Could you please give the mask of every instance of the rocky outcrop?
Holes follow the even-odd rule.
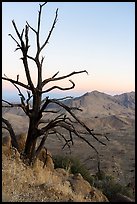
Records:
[[[81,195],[85,198],[86,201],[95,202],[108,202],[108,200],[104,194],[103,196],[103,193],[99,190],[93,187],[85,180],[84,179],[80,173],[76,174],[70,177],[68,180],[70,182],[72,190],[74,191],[74,193]]]
[[[26,138],[27,140],[27,135],[26,133],[22,133],[15,136],[17,137],[19,152],[13,148],[12,148],[11,143],[11,138],[8,134],[8,136],[4,136],[2,139],[2,150],[3,154],[8,155],[6,156],[11,156],[11,155],[13,152],[12,150],[11,152],[11,148],[15,150],[13,151],[15,152],[17,152],[15,153],[19,155],[19,153],[23,152],[25,146]],[[40,153],[38,157],[40,161],[42,161],[44,163],[44,167],[45,166],[51,170],[55,169],[54,168],[54,164],[52,159],[52,155],[49,150],[46,150],[46,148],[43,148]]]
[[[44,169],[43,166],[43,162],[37,159],[36,165],[31,167],[25,165],[20,158],[19,152],[15,149],[11,147],[11,157],[7,157],[3,152],[3,161],[2,159],[3,165],[2,173],[3,183],[3,198],[2,196],[3,201],[17,202],[32,202],[36,201],[41,202],[43,201],[48,202],[70,202],[68,201],[77,202],[108,202],[108,199],[103,195],[101,191],[93,187],[79,174],[74,175],[69,173],[67,170],[59,168],[57,169],[53,169],[53,166],[49,168],[47,163]],[[13,185],[14,187],[14,194],[13,191]]]
[[[74,175],[67,170],[59,168],[54,170],[54,164],[52,159],[52,155],[46,148],[41,151],[35,165],[31,167],[25,165],[22,161],[20,157],[20,153],[15,148],[11,147],[11,141],[10,136],[6,136],[2,141],[3,159],[3,172],[2,170],[3,178],[3,201],[12,201],[11,202],[20,200],[21,201],[43,201],[62,201],[66,202],[70,201],[75,202],[81,201],[82,202],[109,202],[105,195],[103,195],[101,191],[91,186],[79,173]],[[21,152],[23,151],[26,139],[26,134],[21,134],[17,136],[17,140],[19,145],[19,151]],[[12,187],[13,185],[14,187],[15,198],[12,194],[12,190],[13,191]],[[23,191],[20,192],[21,186],[24,186]],[[36,198],[36,194],[40,195],[42,196]],[[32,194],[31,193],[33,191],[37,193]],[[27,196],[31,194],[31,198]],[[6,177],[8,173],[8,178]],[[11,200],[11,195],[13,196]],[[8,165],[6,168],[6,164]],[[41,195],[41,191],[43,194]]]

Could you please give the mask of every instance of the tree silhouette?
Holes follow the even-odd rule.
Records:
[[[45,41],[41,45],[40,40],[41,14],[43,8],[47,2],[39,5],[40,9],[38,14],[38,18],[37,29],[33,28],[27,21],[25,27],[20,34],[16,23],[12,19],[12,23],[17,36],[16,40],[10,33],[9,35],[15,42],[17,45],[16,51],[19,50],[21,51],[22,55],[21,59],[23,63],[25,71],[27,82],[26,84],[21,82],[18,74],[16,80],[10,78],[5,75],[2,79],[12,83],[18,91],[20,99],[20,104],[13,104],[7,101],[3,100],[4,102],[8,103],[8,106],[15,107],[21,107],[25,113],[29,118],[29,126],[27,134],[27,137],[23,154],[25,158],[29,159],[29,164],[34,163],[44,145],[48,135],[54,134],[64,139],[64,144],[63,148],[67,145],[69,148],[71,143],[73,146],[73,139],[74,135],[83,140],[98,153],[95,147],[86,139],[85,134],[89,134],[96,140],[104,145],[106,145],[97,138],[95,132],[88,127],[75,115],[74,110],[78,110],[81,111],[81,109],[74,107],[68,107],[63,101],[68,98],[66,97],[58,99],[51,99],[47,96],[43,101],[42,95],[51,91],[57,89],[64,91],[72,89],[75,87],[75,83],[70,79],[70,87],[52,86],[46,90],[45,86],[51,82],[54,82],[69,78],[70,76],[85,73],[87,73],[86,69],[78,72],[75,71],[67,75],[57,77],[59,72],[55,73],[52,77],[42,80],[42,67],[44,59],[41,55],[41,51],[45,48],[48,43],[57,21],[58,15],[58,8],[56,11],[54,20],[48,35]],[[28,52],[30,47],[29,42],[29,32],[30,30],[35,34],[36,38],[36,53],[34,57],[29,55]],[[28,60],[32,60],[36,64],[37,70],[37,85],[35,86],[32,79],[30,73]],[[3,117],[3,122],[7,125],[7,129],[12,131],[10,131],[14,147],[18,148],[17,140],[15,138],[15,133],[13,135],[13,130],[7,121]],[[53,114],[52,120],[50,117],[48,121],[44,121],[44,124],[41,128],[40,125],[43,121],[43,113]],[[53,110],[49,110],[48,107],[50,104],[54,104],[64,110],[64,112],[57,111]],[[67,137],[61,133],[61,129],[67,130],[70,139],[65,138]],[[83,133],[76,129],[75,124],[76,123],[80,124],[83,129]],[[25,88],[27,94],[26,98],[20,88]],[[36,145],[39,138],[40,142],[38,146]]]

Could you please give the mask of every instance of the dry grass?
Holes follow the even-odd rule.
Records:
[[[71,184],[70,179],[73,175],[69,174],[64,170],[60,171],[55,169],[52,171],[48,168],[43,168],[43,162],[38,159],[36,163],[33,167],[29,166],[26,166],[21,160],[18,153],[13,149],[11,150],[11,154],[8,158],[3,152],[2,157],[2,181],[3,197],[3,201],[16,202],[31,202],[35,201],[39,202],[64,201],[77,201],[81,202],[92,201],[92,199],[96,201],[100,200],[103,201],[107,201],[106,197],[99,191],[95,190],[93,191],[96,192],[91,194],[91,190],[87,195],[82,192],[77,194],[77,191],[73,190]],[[63,176],[63,172],[66,174],[66,176]]]

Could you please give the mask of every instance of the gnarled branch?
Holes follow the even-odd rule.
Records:
[[[42,93],[46,93],[49,92],[54,89],[58,89],[64,91],[72,89],[75,87],[75,83],[71,80],[68,80],[73,84],[71,85],[73,86],[64,88],[59,86],[54,86],[44,91],[42,91]]]
[[[6,77],[2,77],[2,79],[10,82],[13,84],[16,84],[26,89],[31,90],[30,86],[16,80],[11,79]]]
[[[57,8],[55,17],[51,30],[50,29],[49,34],[46,40],[42,46],[41,47],[39,52],[41,52],[44,47],[45,47],[48,42],[54,28],[57,21],[58,11],[58,10]]]
[[[6,128],[9,132],[10,133],[12,146],[16,148],[18,150],[19,150],[18,143],[13,129],[9,121],[5,119],[2,117],[2,122],[6,124],[4,125],[8,126]]]
[[[81,70],[83,71],[79,71],[77,72],[75,71],[71,73],[70,74],[55,78],[55,76],[60,72],[58,72],[53,76],[51,78],[45,79],[42,83],[42,87],[43,87],[48,83],[52,81],[56,81],[64,79],[70,77],[70,76],[82,73],[87,73],[87,74],[89,73],[85,70]]]
[[[92,137],[100,143],[104,145],[106,145],[104,142],[100,141],[88,127],[79,119],[78,119],[68,106],[67,106],[60,101],[58,101],[54,99],[49,99],[49,103],[53,103],[57,104],[62,107],[69,113],[70,113],[70,115],[84,128],[91,136],[92,134]]]
[[[17,35],[21,43],[21,45],[19,45],[19,44],[11,34],[9,34],[14,40],[17,44],[17,46],[21,49],[23,56],[21,59],[23,60],[23,62],[25,70],[26,76],[28,83],[30,86],[33,92],[34,92],[34,85],[33,85],[29,70],[28,66],[27,57],[28,47],[29,49],[28,42],[28,28],[27,24],[25,28],[25,32],[26,46],[22,38],[23,36],[23,31],[22,34],[20,34],[14,21],[13,19],[12,22],[12,23],[16,32]]]

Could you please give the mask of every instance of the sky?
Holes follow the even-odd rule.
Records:
[[[54,75],[58,70],[59,72],[58,76],[66,75],[74,71],[87,70],[88,74],[84,73],[76,75],[55,84],[49,84],[50,86],[57,85],[64,87],[69,87],[70,85],[69,79],[75,82],[75,89],[64,92],[59,90],[54,90],[47,94],[53,97],[57,97],[69,95],[75,96],[79,96],[91,91],[96,90],[112,95],[119,94],[126,92],[135,91],[135,2],[49,2],[43,7],[42,14],[40,36],[41,45],[45,41],[54,20],[57,7],[58,9],[58,19],[48,44],[47,44],[42,53],[45,58],[43,64],[43,80]],[[16,48],[16,42],[7,34],[12,34],[17,39],[15,31],[12,24],[12,20],[14,20],[21,34],[27,20],[33,28],[37,29],[37,20],[39,8],[39,4],[44,2],[2,2],[2,75],[14,79],[16,79],[19,73],[19,80],[27,84],[24,69],[21,59],[22,55],[21,51],[14,52]],[[2,81],[2,97],[6,100],[14,100],[19,97],[17,89],[9,82]],[[34,32],[29,29],[30,42],[29,55],[35,56],[36,50],[36,41]],[[29,59],[29,64],[31,76],[35,85],[37,78],[37,69],[34,63]],[[44,87],[45,89],[50,87]]]

